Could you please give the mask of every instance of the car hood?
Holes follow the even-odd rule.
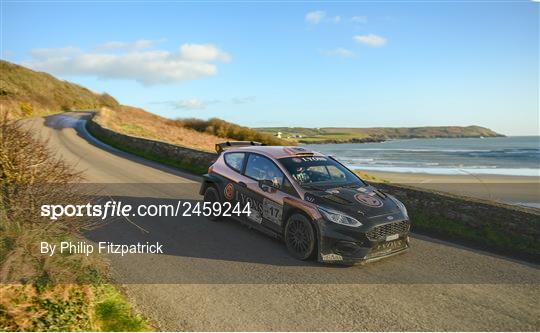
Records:
[[[366,186],[357,188],[345,187],[338,187],[317,191],[311,190],[305,194],[304,199],[309,202],[313,203],[323,208],[328,208],[342,212],[360,220],[364,220],[373,218],[401,213],[400,209],[395,198],[386,194],[372,186]]]

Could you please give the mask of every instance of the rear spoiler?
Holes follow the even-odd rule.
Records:
[[[215,149],[219,156],[222,152],[235,147],[256,146],[260,146],[265,145],[259,142],[251,141],[236,141],[232,142],[226,141],[228,142],[220,143],[215,145]]]

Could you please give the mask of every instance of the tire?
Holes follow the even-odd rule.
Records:
[[[212,203],[216,202],[220,202],[220,199],[219,194],[215,187],[209,185],[205,191],[203,199],[204,202],[210,202]],[[218,215],[211,214],[211,215],[206,218],[210,219],[212,221],[218,221],[223,218],[222,217]]]
[[[310,220],[302,214],[293,214],[287,221],[284,234],[285,242],[287,248],[289,252],[293,257],[302,260],[310,259],[314,255],[316,247],[316,234]]]

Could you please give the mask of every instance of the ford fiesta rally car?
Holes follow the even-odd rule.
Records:
[[[384,193],[365,182],[335,159],[302,147],[264,146],[255,142],[226,142],[215,146],[219,157],[204,176],[200,192],[206,202],[228,202],[243,205],[249,204],[251,213],[234,217],[255,228],[272,236],[283,239],[290,254],[296,258],[304,260],[317,256],[320,262],[351,264],[376,260],[403,252],[409,248],[410,221],[405,206],[393,196]],[[212,216],[217,220],[220,216]]]

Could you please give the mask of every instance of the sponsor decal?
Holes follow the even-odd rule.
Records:
[[[323,254],[322,256],[322,260],[325,261],[342,261],[343,259],[344,258],[340,255],[332,253],[333,254]]]
[[[262,217],[258,210],[252,210],[250,215],[248,215],[248,218],[253,221],[259,224],[263,223],[262,222]]]
[[[294,161],[296,163],[300,163],[303,161],[299,158],[293,158],[292,161]]]
[[[406,243],[401,240],[395,240],[383,243],[382,243],[373,248],[372,252],[376,252],[380,254],[407,247],[406,246]]]
[[[315,201],[315,197],[311,196],[313,195],[307,194],[305,196],[305,200],[312,203]]]
[[[304,161],[309,162],[326,161],[328,160],[324,157],[314,156],[312,157],[302,157],[301,159]]]
[[[234,188],[232,183],[229,183],[225,186],[224,191],[224,197],[229,201],[231,201],[233,199],[234,195]]]
[[[248,219],[249,219],[257,223],[261,224],[263,220],[263,205],[262,201],[258,200],[255,198],[247,195],[239,191],[237,191],[236,199],[241,205],[245,205],[249,204],[251,214],[247,215]]]
[[[370,195],[371,194],[359,193],[354,196],[354,197],[358,202],[366,206],[378,208],[383,206],[383,202],[378,198]]]
[[[338,194],[340,193],[339,190],[335,189],[329,189],[325,192],[331,194]]]
[[[391,241],[395,240],[399,238],[399,234],[392,234],[394,235],[390,235],[386,236],[386,241]]]
[[[263,201],[263,217],[268,220],[279,225],[281,225],[282,219],[282,206],[278,204],[273,201],[266,198],[264,198]]]

